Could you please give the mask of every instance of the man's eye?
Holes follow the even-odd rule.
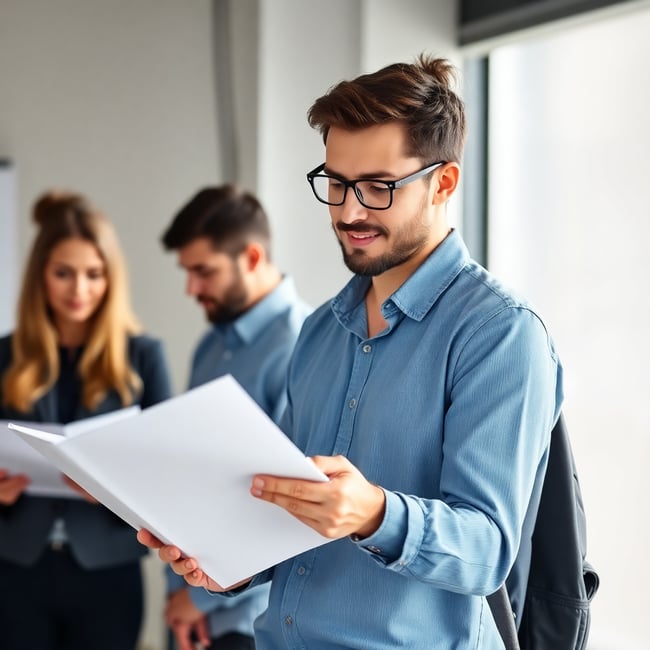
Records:
[[[336,179],[330,178],[329,183],[330,189],[339,190],[343,188],[344,184],[340,181]]]
[[[375,194],[380,194],[388,192],[389,190],[388,186],[382,183],[378,184],[370,184],[369,188],[369,191]]]

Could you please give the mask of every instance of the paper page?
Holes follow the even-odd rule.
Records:
[[[252,475],[263,473],[322,481],[327,479],[277,427],[231,376],[226,376],[144,410],[137,415],[83,432],[56,445],[35,438],[31,441],[55,463],[66,466],[65,472],[100,501],[136,528],[145,527],[165,541],[179,546],[186,554],[197,558],[202,568],[221,585],[228,586],[299,553],[329,541],[278,507],[254,498],[249,493]]]
[[[61,472],[56,466],[44,459],[42,455],[8,429],[9,420],[0,420],[0,468],[8,470],[12,474],[25,474],[30,477],[31,482],[26,489],[26,493],[38,496],[57,496],[71,498],[81,498],[81,495],[65,484],[62,479]],[[54,439],[63,438],[63,426],[49,423],[20,422],[21,424],[43,431],[44,435],[53,436]]]
[[[83,498],[80,494],[63,482],[60,469],[46,459],[23,440],[7,430],[9,420],[0,420],[0,468],[6,469],[13,474],[25,473],[32,480],[25,490],[28,495],[73,498]],[[132,416],[141,411],[138,405],[92,417],[86,418],[64,425],[53,423],[44,423],[25,421],[11,424],[17,426],[30,428],[34,432],[41,431],[54,442],[64,436],[72,436],[105,423]]]

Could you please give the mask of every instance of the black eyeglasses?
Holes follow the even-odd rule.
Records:
[[[307,178],[315,196],[319,201],[328,205],[337,206],[342,205],[345,201],[348,188],[352,188],[357,199],[364,207],[374,210],[384,210],[390,208],[393,203],[393,191],[428,174],[441,165],[445,164],[444,160],[429,165],[401,179],[396,180],[368,179],[346,180],[339,177],[322,173],[325,167],[325,162],[308,173]]]

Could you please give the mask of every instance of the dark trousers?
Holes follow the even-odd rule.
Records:
[[[136,645],[142,620],[143,598],[142,576],[139,562],[115,568],[92,570],[85,570],[78,565],[66,548],[58,551],[48,549],[33,567],[22,567],[0,559],[0,650],[133,650]]]
[[[210,645],[204,648],[204,650],[255,650],[255,646],[254,637],[235,632],[230,632],[220,637],[212,638]],[[170,635],[168,645],[169,650],[177,650],[178,647],[175,641],[173,634],[170,629]]]
[[[253,637],[252,637],[238,633],[229,633],[216,639],[212,639],[210,646],[205,650],[255,650],[255,645]]]

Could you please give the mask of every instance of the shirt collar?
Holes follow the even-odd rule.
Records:
[[[249,344],[258,337],[277,316],[288,309],[297,299],[297,294],[292,277],[285,276],[278,286],[247,311],[226,327],[234,330],[238,336],[245,344]]]
[[[458,232],[454,229],[450,233],[404,283],[383,303],[382,308],[385,318],[397,309],[407,316],[420,322],[470,259],[468,251]],[[348,327],[354,317],[354,311],[364,299],[371,282],[370,278],[355,275],[332,301],[331,307],[338,320]]]

